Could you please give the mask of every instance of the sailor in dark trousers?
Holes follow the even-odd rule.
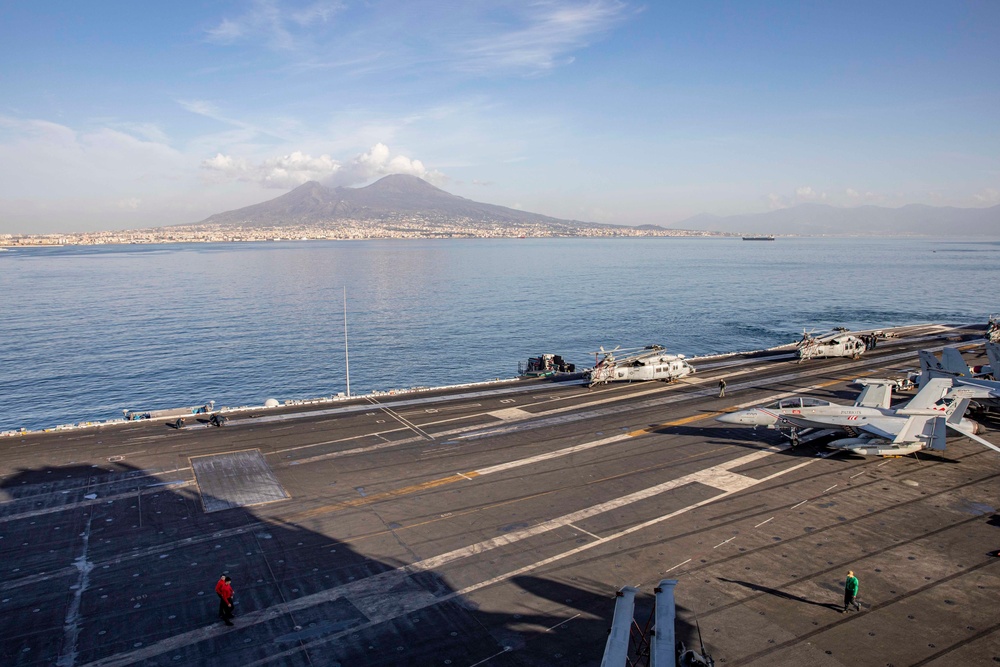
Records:
[[[233,602],[234,592],[231,583],[231,577],[223,575],[216,585],[215,590],[220,599],[219,614],[219,618],[223,620],[228,627],[234,625],[231,620],[233,616]]]
[[[849,612],[849,606],[853,605],[857,611],[860,611],[860,605],[856,599],[859,588],[859,581],[854,575],[853,571],[849,571],[845,582],[844,605],[843,613]]]
[[[725,397],[726,382],[724,378],[719,380],[719,398]]]

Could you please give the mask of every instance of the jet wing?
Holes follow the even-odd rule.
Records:
[[[960,379],[955,382],[965,387],[973,388],[973,393],[970,395],[975,398],[1000,397],[1000,382],[975,379]]]
[[[868,419],[864,424],[858,425],[858,429],[879,437],[889,440],[895,440],[901,433],[911,420],[894,417],[876,417]]]

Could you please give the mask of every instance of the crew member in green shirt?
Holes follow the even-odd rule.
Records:
[[[853,605],[857,611],[860,611],[860,606],[856,599],[859,588],[859,581],[854,575],[854,571],[849,571],[845,582],[844,605],[843,613],[848,613],[850,605]]]

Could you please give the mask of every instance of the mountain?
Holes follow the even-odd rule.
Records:
[[[360,188],[328,188],[314,181],[302,185],[284,195],[262,203],[211,216],[198,224],[207,225],[254,227],[277,227],[311,225],[324,226],[347,220],[384,221],[406,217],[419,218],[424,223],[460,221],[472,227],[486,225],[540,225],[572,228],[613,226],[564,220],[499,206],[477,202],[448,193],[415,176],[403,175],[389,175],[370,185]]]
[[[806,203],[793,207],[764,213],[721,217],[702,214],[680,222],[676,226],[687,229],[707,229],[729,233],[816,235],[870,235],[874,236],[909,235],[1000,236],[1000,205],[984,208],[935,207],[915,204],[896,208],[889,208],[869,205],[852,208],[840,208],[823,204]]]
[[[503,233],[566,235],[699,235],[728,234],[823,235],[911,235],[1000,236],[1000,206],[979,209],[914,205],[892,208],[867,205],[853,208],[840,208],[824,204],[809,203],[765,213],[728,216],[698,215],[666,228],[655,224],[636,227],[570,221],[471,200],[448,193],[413,175],[390,175],[362,188],[326,187],[317,182],[308,182],[281,196],[262,203],[210,216],[197,225],[248,231],[279,228],[318,229],[339,235],[347,226],[434,235],[489,235],[501,229]]]

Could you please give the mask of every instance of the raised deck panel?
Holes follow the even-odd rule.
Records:
[[[206,513],[241,507],[249,507],[284,500],[289,496],[258,449],[249,450],[191,458],[191,463]]]

